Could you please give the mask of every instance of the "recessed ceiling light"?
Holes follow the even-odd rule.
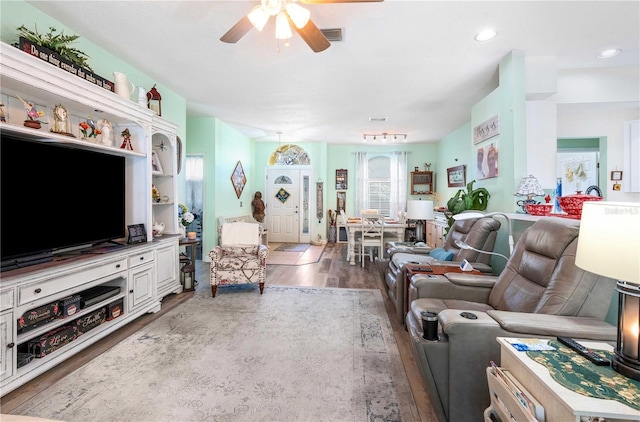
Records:
[[[388,117],[369,117],[369,121],[372,122],[386,122],[388,119]]]
[[[496,31],[492,29],[485,29],[480,32],[475,36],[475,40],[480,42],[489,40],[493,38],[497,35]]]
[[[601,59],[613,57],[621,53],[622,50],[620,49],[609,49],[604,51],[603,51],[597,55],[597,58]]]

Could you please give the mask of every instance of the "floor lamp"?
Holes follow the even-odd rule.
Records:
[[[416,242],[424,242],[424,220],[434,220],[434,209],[433,201],[427,200],[409,200],[407,203],[407,219],[416,221],[415,225],[416,238]]]
[[[511,256],[512,252],[513,254],[514,242],[512,231],[512,226],[510,218],[504,213],[498,212],[485,213],[477,212],[464,212],[451,216],[455,220],[459,220],[476,219],[485,217],[500,216],[504,217],[506,219],[508,232],[509,252]]]
[[[599,275],[617,280],[618,306],[617,342],[612,359],[612,368],[617,372],[640,382],[640,339],[639,335],[640,321],[640,252],[640,203],[632,203],[597,201],[588,201],[583,204],[575,263],[580,268]]]

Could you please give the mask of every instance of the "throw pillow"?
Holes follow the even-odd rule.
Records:
[[[444,248],[435,248],[437,249],[433,249],[430,253],[430,256],[436,259],[436,260],[445,261],[452,261],[455,253],[446,251]]]

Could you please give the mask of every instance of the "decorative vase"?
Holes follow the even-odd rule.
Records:
[[[186,233],[185,228],[181,223],[182,222],[179,222],[178,227],[179,233],[183,238],[186,237]]]

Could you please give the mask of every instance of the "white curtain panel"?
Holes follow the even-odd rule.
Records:
[[[368,209],[370,208],[367,192],[368,176],[368,156],[367,152],[356,152],[356,182],[355,199],[356,197],[354,215],[357,215],[357,210]]]
[[[390,217],[394,218],[398,217],[400,211],[405,211],[405,207],[407,202],[407,170],[408,152],[392,152],[390,156],[390,175],[392,183],[391,182],[390,197]]]

